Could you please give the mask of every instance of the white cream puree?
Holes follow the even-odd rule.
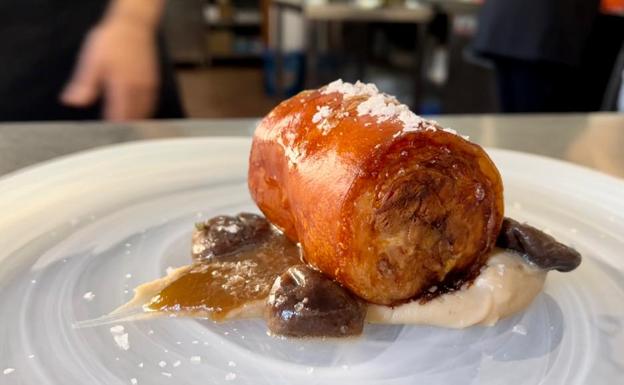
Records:
[[[506,250],[496,249],[479,275],[471,285],[458,291],[441,295],[424,304],[415,301],[394,307],[375,305],[369,305],[366,321],[373,323],[396,324],[420,324],[454,328],[463,328],[475,325],[494,325],[498,320],[525,309],[542,290],[547,272],[529,264],[521,256]]]
[[[542,290],[547,272],[529,264],[521,256],[506,250],[496,249],[472,285],[455,292],[443,294],[423,304],[415,301],[393,307],[378,305],[369,305],[366,321],[371,323],[390,324],[419,324],[453,328],[463,328],[475,325],[494,325],[498,320],[525,309]],[[167,276],[141,285],[136,288],[134,299],[114,311],[109,316],[119,315],[124,319],[139,319],[172,314],[146,310],[143,306],[170,283],[189,270],[190,266],[184,266],[170,272]],[[224,319],[259,318],[263,316],[265,300],[258,300],[230,311]],[[210,313],[199,311],[179,311],[176,316],[210,318]],[[132,313],[138,309],[143,309],[143,313]]]

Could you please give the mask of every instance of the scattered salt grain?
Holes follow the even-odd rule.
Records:
[[[138,384],[138,380],[136,378],[132,378],[131,377],[130,382],[132,385],[136,385]]]
[[[524,335],[522,336],[527,335],[527,331],[525,326],[520,324],[518,324],[513,327],[512,332],[517,334]]]
[[[227,226],[223,226],[222,229],[229,233],[235,234],[236,233],[240,231],[240,227],[236,224],[231,224]]]
[[[162,368],[166,367],[167,365],[168,364],[164,361],[160,361],[159,363],[158,361],[158,366]]]
[[[198,364],[201,363],[201,357],[199,356],[191,356],[190,358],[190,362],[194,364]]]
[[[179,367],[181,365],[181,361],[179,360],[175,361],[172,365],[174,367]]]
[[[112,327],[111,326],[110,331],[113,336],[113,338],[118,347],[123,350],[129,350],[130,346],[129,343],[128,334],[124,333],[125,329],[123,325],[116,325]]]
[[[317,111],[312,118],[312,122],[316,124],[327,118],[331,114],[332,110],[327,106],[319,106],[321,107],[317,107]]]
[[[366,100],[359,104],[357,107],[358,116],[370,115],[377,118],[377,122],[381,123],[395,117],[398,117],[402,112],[409,111],[408,107],[398,103],[396,99],[384,94],[379,93],[371,96]],[[408,115],[406,114],[402,116],[408,117]]]
[[[124,334],[119,334],[113,335],[115,342],[119,348],[125,351],[129,350],[130,346],[129,343],[128,334],[126,333],[122,333]]]
[[[399,136],[404,133],[424,130],[427,131],[435,131],[439,129],[445,132],[457,135],[457,131],[447,128],[442,128],[434,121],[425,120],[411,111],[408,106],[400,103],[392,96],[380,92],[375,85],[358,82],[352,84],[339,79],[322,88],[321,93],[326,94],[336,92],[341,93],[345,99],[347,98],[360,97],[366,99],[357,106],[357,112],[359,116],[371,116],[377,118],[377,123],[381,123],[385,121],[391,120],[400,122],[404,128],[394,136]],[[312,119],[313,123],[319,123],[326,117],[325,115],[329,109],[328,107],[320,107]],[[371,122],[367,122],[364,126],[369,126]]]
[[[15,371],[15,369],[13,368],[7,368],[3,370],[3,374],[6,375],[7,375]]]
[[[32,359],[36,356],[33,354],[32,354],[28,355],[29,360],[30,359]]]
[[[161,372],[161,376],[162,375],[166,377],[172,377],[172,374],[168,372]]]
[[[233,361],[228,361],[228,366],[231,367],[235,367],[237,366],[235,362]]]
[[[84,294],[83,297],[86,301],[92,301],[95,297],[96,296],[92,293],[94,292],[89,291]]]
[[[227,381],[231,381],[235,379],[236,379],[236,374],[231,372],[230,372],[225,375],[225,380]]]
[[[125,276],[126,279],[128,279],[132,278],[132,274],[131,273],[127,273]]]
[[[322,89],[322,94],[328,94],[336,92],[340,93],[346,98],[357,96],[372,95],[379,93],[377,87],[373,84],[366,84],[359,81],[353,84],[347,82],[343,82],[342,79],[339,79],[329,84]]]

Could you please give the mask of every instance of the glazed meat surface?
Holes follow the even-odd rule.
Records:
[[[259,124],[254,136],[250,158],[248,181],[252,197],[270,222],[282,229],[289,238],[302,244],[305,261],[367,301],[391,306],[417,297],[430,287],[452,276],[461,276],[480,269],[495,243],[504,216],[502,183],[498,170],[483,149],[451,131],[416,116],[390,96],[379,93],[373,85],[333,83],[318,90],[306,91],[280,104]]]

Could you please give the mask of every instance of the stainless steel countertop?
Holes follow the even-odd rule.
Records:
[[[624,114],[604,113],[586,114],[546,115],[447,115],[436,119],[443,125],[457,130],[482,146],[502,148],[537,154],[560,159],[583,165],[615,176],[624,177]],[[191,120],[151,121],[123,124],[101,123],[48,123],[0,124],[0,176],[30,165],[64,155],[105,145],[147,139],[204,136],[251,136],[257,119],[233,119],[229,120]]]

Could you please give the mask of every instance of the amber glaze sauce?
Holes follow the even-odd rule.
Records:
[[[246,244],[244,248],[224,256],[220,256],[204,261],[195,262],[192,268],[166,287],[146,305],[149,310],[175,313],[180,312],[198,312],[207,313],[213,320],[223,320],[230,311],[250,302],[266,299],[273,283],[277,277],[292,266],[301,263],[300,248],[274,228],[267,235]]]

